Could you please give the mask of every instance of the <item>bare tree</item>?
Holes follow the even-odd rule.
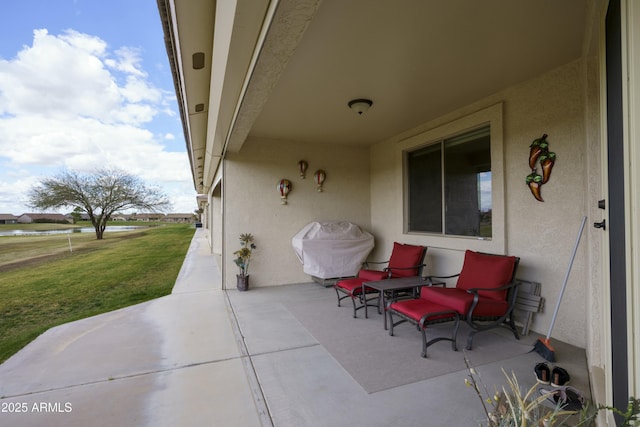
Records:
[[[166,195],[156,188],[148,187],[137,177],[118,169],[102,169],[93,174],[83,175],[73,171],[65,171],[52,178],[48,178],[32,188],[29,193],[29,206],[41,210],[53,208],[70,207],[78,208],[87,213],[95,229],[97,240],[102,239],[108,221],[115,212],[134,208],[157,212],[169,209],[171,205]]]

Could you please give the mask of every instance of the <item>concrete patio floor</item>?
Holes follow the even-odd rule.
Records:
[[[253,289],[248,292],[222,291],[219,271],[202,231],[197,229],[172,294],[156,300],[52,328],[0,366],[0,426],[369,426],[478,426],[484,417],[482,406],[473,390],[463,384],[469,373],[465,370],[373,393],[367,393],[285,307],[285,302],[322,298],[334,291],[314,283]],[[523,390],[534,385],[533,366],[544,359],[534,351],[511,359],[477,367],[488,387],[505,385],[503,370],[516,373]],[[571,373],[573,386],[588,394],[589,382],[584,350],[554,341],[558,363]],[[521,339],[534,345],[537,335],[530,335]],[[350,309],[345,307],[345,321],[351,321]],[[459,336],[459,348],[464,345]]]

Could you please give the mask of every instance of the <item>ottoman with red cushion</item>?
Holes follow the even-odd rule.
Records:
[[[452,342],[452,350],[457,351],[456,340],[459,323],[459,316],[457,312],[452,309],[427,300],[423,298],[392,301],[387,307],[387,311],[389,318],[390,327],[389,334],[393,335],[394,326],[407,322],[417,326],[422,335],[423,346],[421,356],[427,358],[427,348],[434,343],[445,340]],[[427,341],[426,332],[427,326],[438,323],[448,322],[453,320],[454,324],[451,337],[437,337]],[[401,319],[394,323],[393,318],[394,314]]]

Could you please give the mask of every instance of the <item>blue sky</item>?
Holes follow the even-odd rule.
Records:
[[[3,12],[0,18],[0,213],[20,214],[34,210],[26,205],[28,190],[43,178],[53,176],[66,168],[86,174],[103,167],[116,167],[140,177],[147,185],[160,187],[169,197],[174,205],[173,212],[194,212],[196,203],[172,79],[165,48],[161,24],[155,0],[9,0],[3,2]]]

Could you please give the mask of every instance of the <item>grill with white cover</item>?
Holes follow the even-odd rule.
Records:
[[[374,239],[371,234],[361,229],[358,225],[344,221],[335,222],[313,222],[307,225],[292,238],[292,245],[298,258],[303,265],[303,272],[317,278],[325,279],[356,276],[374,245]]]

